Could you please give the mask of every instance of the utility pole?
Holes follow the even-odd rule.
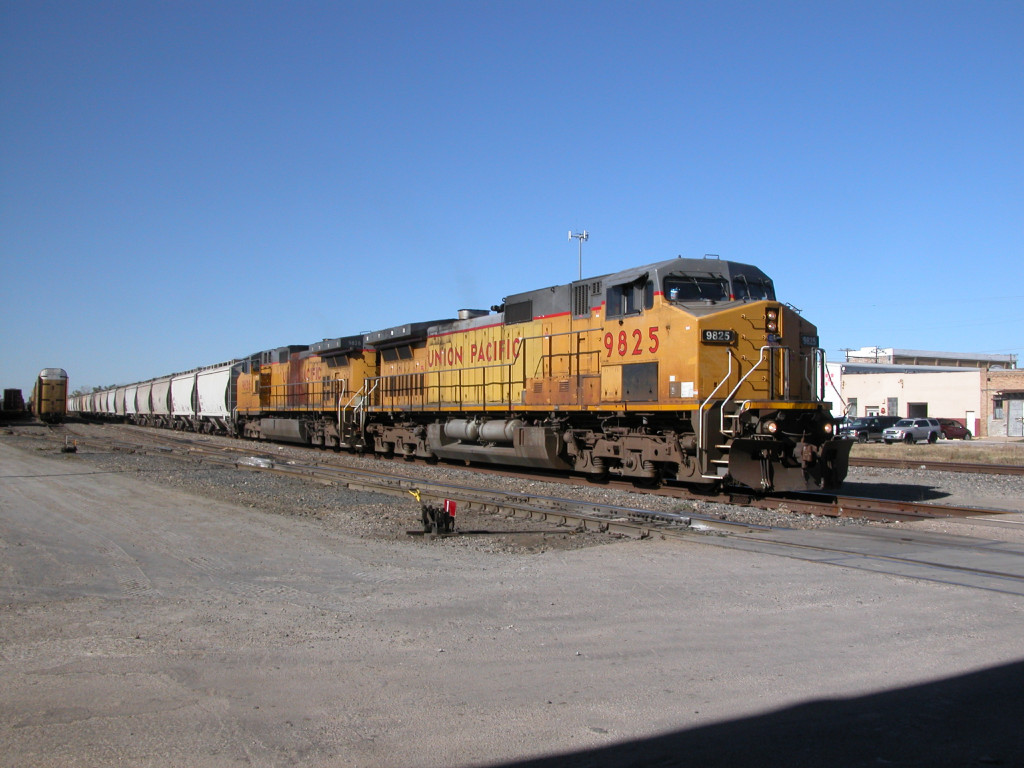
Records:
[[[574,238],[578,239],[579,243],[579,279],[582,280],[582,243],[588,240],[590,234],[585,230],[581,233],[574,233],[569,229],[568,238],[570,242]]]

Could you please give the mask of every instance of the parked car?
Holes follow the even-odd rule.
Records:
[[[942,436],[948,439],[959,439],[968,440],[972,439],[972,433],[959,421],[952,419],[941,419],[940,417],[939,421],[942,432]]]
[[[878,441],[882,440],[884,430],[899,421],[899,417],[887,416],[872,416],[868,417],[850,418],[840,425],[837,434],[842,438],[855,440],[859,442]]]
[[[943,432],[937,419],[931,418],[907,418],[898,420],[893,426],[886,428],[883,432],[883,441],[887,444],[900,441],[908,443],[914,443],[920,440],[926,440],[930,443],[935,443]]]

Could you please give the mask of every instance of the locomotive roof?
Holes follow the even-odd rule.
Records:
[[[536,298],[535,294],[556,292],[560,289],[583,283],[593,283],[599,281],[604,285],[616,285],[629,283],[646,276],[654,278],[670,274],[682,273],[698,276],[719,276],[729,279],[736,276],[742,276],[748,279],[771,280],[762,270],[755,266],[733,261],[706,258],[698,259],[679,257],[642,266],[630,268],[622,271],[589,277],[569,284],[552,286],[511,295],[505,299],[506,304],[531,298]]]
[[[445,319],[414,323],[410,323],[381,330],[370,333],[365,336],[366,342],[374,348],[382,348],[399,345],[422,340],[426,338],[430,327],[441,324],[445,324],[455,322],[451,319]]]
[[[571,283],[533,290],[511,295],[504,299],[507,322],[518,322],[528,318],[519,315],[519,308],[529,303],[528,312],[535,318],[564,312],[570,307],[574,288],[585,285],[589,300],[597,302],[603,300],[608,287],[632,283],[649,277],[655,284],[655,289],[660,291],[662,278],[673,275],[688,275],[696,277],[719,277],[731,282],[733,278],[741,276],[751,282],[771,281],[769,277],[756,266],[719,259],[693,259],[680,257],[607,274],[590,277]]]

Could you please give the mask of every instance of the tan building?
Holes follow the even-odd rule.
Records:
[[[1024,428],[1024,370],[1016,370],[1016,356],[903,350],[870,347],[859,350],[847,350],[847,362],[828,364],[828,399],[833,401],[833,415],[864,416],[881,415],[959,419],[975,436],[1021,436]]]
[[[927,417],[959,419],[974,435],[983,434],[980,415],[982,370],[974,368],[949,368],[930,366],[902,366],[848,363],[834,365],[839,375],[832,374],[841,398],[839,405],[834,401],[832,411],[834,415],[863,416],[884,415],[904,417]]]

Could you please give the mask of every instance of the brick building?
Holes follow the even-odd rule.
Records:
[[[983,375],[981,405],[981,420],[986,427],[986,434],[990,436],[1024,437],[1024,370],[986,370]]]

